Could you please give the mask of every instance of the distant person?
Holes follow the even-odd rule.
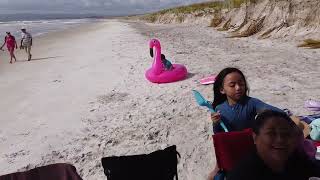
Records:
[[[161,59],[164,66],[165,70],[172,70],[173,68],[172,63],[168,60],[166,58],[164,54],[161,54]]]
[[[16,49],[18,48],[17,45],[15,38],[10,32],[6,32],[7,35],[5,37],[4,42],[0,49],[2,50],[3,46],[6,45],[7,45],[7,48],[10,54],[10,63],[12,63],[13,58],[16,62],[16,58],[14,54],[14,50],[16,47]]]
[[[31,52],[32,41],[32,37],[30,33],[26,31],[26,28],[23,28],[21,29],[22,33],[22,37],[20,45],[20,49],[25,49],[26,52],[28,56],[28,61],[30,61],[32,57]]]

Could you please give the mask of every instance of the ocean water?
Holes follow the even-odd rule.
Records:
[[[0,44],[2,44],[7,31],[8,32],[11,32],[15,37],[18,42],[21,38],[21,28],[24,27],[28,30],[27,31],[31,33],[33,37],[44,35],[47,33],[51,32],[58,31],[69,28],[86,23],[90,23],[97,22],[103,20],[100,18],[87,18],[65,19],[64,18],[56,19],[52,18],[48,19],[44,19],[38,18],[33,20],[29,18],[27,19],[29,20],[24,20],[20,17],[19,20],[4,20],[0,18]]]

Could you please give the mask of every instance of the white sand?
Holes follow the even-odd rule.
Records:
[[[212,100],[212,86],[199,85],[196,80],[213,73],[217,73],[223,68],[229,66],[239,67],[247,77],[251,90],[251,95],[281,108],[288,108],[298,115],[311,113],[303,108],[304,100],[320,98],[320,73],[319,50],[298,49],[294,43],[247,38],[239,39],[226,39],[224,34],[207,27],[188,25],[148,25],[140,23],[127,23],[114,20],[106,20],[106,22],[83,26],[79,28],[51,34],[36,40],[32,58],[39,59],[30,62],[20,61],[12,65],[8,63],[7,57],[0,54],[0,91],[2,99],[0,103],[1,115],[0,144],[0,174],[3,174],[56,162],[69,162],[75,165],[82,178],[91,180],[106,179],[99,161],[103,156],[147,153],[176,143],[182,157],[179,164],[179,178],[183,180],[204,179],[215,164],[212,142],[210,135],[211,128],[206,110],[197,106],[191,94],[191,89],[196,89]],[[163,53],[174,62],[185,64],[190,72],[189,78],[180,82],[168,84],[152,84],[145,80],[144,71],[151,66],[152,60],[149,55],[148,41],[151,37],[157,37],[162,43]],[[17,54],[20,59],[25,54]]]

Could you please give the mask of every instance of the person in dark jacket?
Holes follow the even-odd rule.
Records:
[[[319,166],[304,153],[302,153],[296,150],[299,139],[299,130],[295,123],[291,120],[289,116],[284,113],[276,111],[269,110],[260,114],[256,119],[253,126],[253,137],[256,149],[251,155],[242,161],[231,171],[227,175],[227,180],[303,180],[307,180],[311,177],[320,177],[320,171]]]

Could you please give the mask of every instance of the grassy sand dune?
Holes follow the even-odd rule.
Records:
[[[141,19],[149,22],[162,23],[187,23],[191,24],[196,23],[197,19],[210,19],[201,21],[207,26],[216,28],[219,31],[227,31],[231,35],[228,37],[241,37],[256,36],[260,39],[273,38],[287,38],[291,40],[295,39],[299,41],[303,39],[320,38],[319,32],[320,30],[320,1],[307,1],[307,2],[300,0],[276,1],[266,0],[227,0],[223,1],[209,2],[168,9],[142,16]]]

